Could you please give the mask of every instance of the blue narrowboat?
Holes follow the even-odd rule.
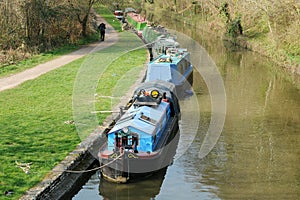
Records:
[[[103,178],[113,182],[124,183],[142,176],[149,175],[166,167],[171,163],[175,154],[179,137],[179,130],[178,121],[180,117],[180,110],[178,101],[176,94],[175,86],[171,83],[163,81],[143,82],[135,91],[132,97],[125,107],[124,111],[119,119],[107,134],[107,142],[101,148],[98,154],[101,168],[101,174]]]
[[[165,47],[160,55],[148,63],[147,69],[147,73],[145,82],[159,80],[161,80],[173,83],[176,87],[178,93],[184,92],[185,90],[189,89],[193,82],[193,67],[190,61],[190,54],[187,49],[181,48],[169,48]]]

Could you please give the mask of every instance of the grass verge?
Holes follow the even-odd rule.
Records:
[[[0,92],[0,149],[1,153],[0,174],[0,199],[17,199],[27,190],[42,180],[45,175],[70,152],[75,149],[80,140],[75,125],[64,123],[69,120],[73,120],[72,105],[72,101],[74,85],[78,76],[79,70],[101,69],[104,67],[100,65],[106,57],[111,57],[106,68],[99,74],[94,74],[100,81],[96,90],[102,95],[111,95],[111,92],[130,71],[137,71],[136,65],[141,67],[145,61],[147,53],[145,49],[128,52],[128,49],[132,49],[133,40],[137,45],[142,45],[140,39],[132,33],[122,32],[118,43],[101,51],[97,52],[93,55],[93,63],[85,64],[87,57],[82,58],[60,68],[50,72],[32,81],[28,81],[16,88]],[[106,100],[97,99],[96,107],[100,109],[110,109],[111,102],[105,103]],[[30,168],[29,173],[24,172],[17,163],[30,163]],[[135,76],[130,76],[129,80],[121,83],[122,86],[130,85]],[[14,194],[7,196],[4,195],[6,191],[10,191]],[[101,123],[104,117],[99,115],[97,120]],[[120,52],[124,52],[121,57]]]

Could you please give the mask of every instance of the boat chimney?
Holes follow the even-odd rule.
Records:
[[[124,106],[120,106],[119,110],[120,108],[120,115],[121,117],[124,113]]]

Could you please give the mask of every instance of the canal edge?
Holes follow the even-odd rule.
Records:
[[[88,137],[77,146],[75,150],[68,154],[64,160],[63,160],[57,165],[46,175],[42,181],[33,187],[26,191],[24,195],[19,200],[32,200],[59,199],[63,199],[68,197],[77,193],[83,183],[84,184],[87,180],[87,176],[89,177],[93,173],[72,173],[64,171],[66,170],[72,170],[77,171],[82,170],[86,170],[94,166],[98,165],[97,159],[93,156],[91,152],[97,151],[101,144],[101,136],[105,130],[105,127],[109,125],[112,121],[112,117],[110,114],[105,120],[102,125],[97,127],[95,131],[91,133]],[[141,71],[139,77],[126,94],[126,97],[114,108],[116,109],[125,104],[132,94],[133,89],[140,83],[144,80],[146,73],[147,68],[146,66],[149,61],[149,53],[148,55],[144,67]]]

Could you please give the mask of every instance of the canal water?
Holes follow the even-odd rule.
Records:
[[[108,183],[98,178],[97,174],[93,175],[90,179],[73,198],[74,200],[93,199],[183,199],[300,199],[300,99],[299,80],[295,77],[287,75],[280,68],[270,61],[252,52],[233,47],[208,33],[183,24],[171,27],[190,37],[183,38],[178,34],[181,44],[192,52],[192,57],[195,68],[202,67],[209,63],[196,60],[205,57],[195,50],[195,43],[201,45],[208,54],[211,62],[215,63],[223,81],[226,93],[226,105],[226,118],[222,132],[213,150],[205,158],[199,159],[199,151],[210,124],[212,115],[211,95],[207,86],[207,82],[196,69],[194,75],[193,96],[181,101],[183,115],[180,124],[180,132],[181,136],[173,164],[153,177],[133,183],[120,185]],[[192,38],[192,42],[188,40]]]

